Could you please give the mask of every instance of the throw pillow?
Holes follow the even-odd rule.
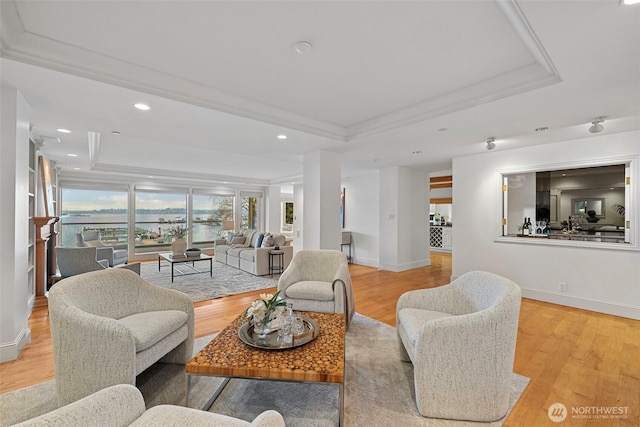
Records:
[[[261,247],[264,236],[264,234],[260,233],[259,232],[257,236],[255,239],[254,244],[254,248],[258,248]]]
[[[242,237],[234,236],[231,241],[231,245],[239,245],[244,244],[245,240],[245,238],[243,235]]]
[[[264,237],[262,242],[262,246],[260,247],[272,247],[274,246],[273,241],[273,235],[269,233],[267,233]]]

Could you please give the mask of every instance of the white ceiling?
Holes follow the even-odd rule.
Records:
[[[484,141],[495,136],[498,150],[591,136],[587,130],[594,117],[607,116],[604,134],[640,129],[640,5],[622,7],[617,0],[416,1],[1,1],[1,82],[17,87],[32,109],[33,134],[45,141],[42,150],[69,176],[93,171],[260,184],[284,183],[301,178],[304,153],[327,149],[342,154],[342,176],[352,176],[385,167],[406,166],[432,171],[449,170],[453,156],[484,152]],[[292,45],[303,40],[313,45],[309,54],[297,54]],[[133,108],[135,102],[146,102],[152,109],[144,113]],[[275,139],[280,132],[289,136],[285,142]],[[58,133],[57,128],[71,129],[71,134]],[[60,138],[60,144],[46,137]],[[547,132],[533,131],[544,126]]]

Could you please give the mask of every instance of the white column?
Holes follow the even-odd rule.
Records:
[[[265,223],[266,227],[265,231],[274,234],[280,233],[281,229],[282,208],[281,197],[281,190],[280,186],[268,186],[266,193],[266,216]]]
[[[31,333],[28,327],[28,320],[33,302],[28,300],[28,247],[30,230],[28,221],[29,209],[28,201],[29,183],[29,123],[30,109],[23,97],[15,88],[2,85],[0,89],[0,139],[1,143],[0,170],[0,224],[2,237],[0,241],[0,269],[2,276],[0,283],[0,362],[16,359],[26,343],[30,342]]]
[[[379,263],[381,269],[393,271],[402,271],[423,266],[430,265],[428,236],[429,230],[429,173],[402,167],[393,167],[380,170],[380,242]]]
[[[338,154],[324,151],[319,151],[305,154],[304,161],[304,182],[303,186],[304,196],[303,206],[304,212],[304,222],[303,227],[304,249],[340,249],[340,228],[339,219],[340,197],[340,158]]]
[[[302,232],[304,221],[304,199],[303,195],[304,191],[302,184],[296,184],[293,189],[294,193],[294,211],[293,234],[293,239],[294,253],[304,247]]]

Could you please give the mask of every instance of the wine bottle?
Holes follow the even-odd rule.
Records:
[[[527,221],[527,217],[524,217],[524,221],[522,227],[522,231],[523,235],[527,235],[529,234],[529,230]]]

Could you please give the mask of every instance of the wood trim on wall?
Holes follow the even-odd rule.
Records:
[[[431,198],[430,201],[431,204],[452,204],[452,198],[450,197],[448,198]]]
[[[451,188],[452,186],[452,177],[450,174],[449,176],[445,176],[433,177],[430,178],[430,189],[443,188]]]
[[[452,182],[452,175],[448,175],[450,176],[445,176],[431,177],[430,180],[431,183],[448,182]]]
[[[430,184],[430,189],[447,188],[452,188],[452,184],[450,183],[438,183],[436,184]]]

